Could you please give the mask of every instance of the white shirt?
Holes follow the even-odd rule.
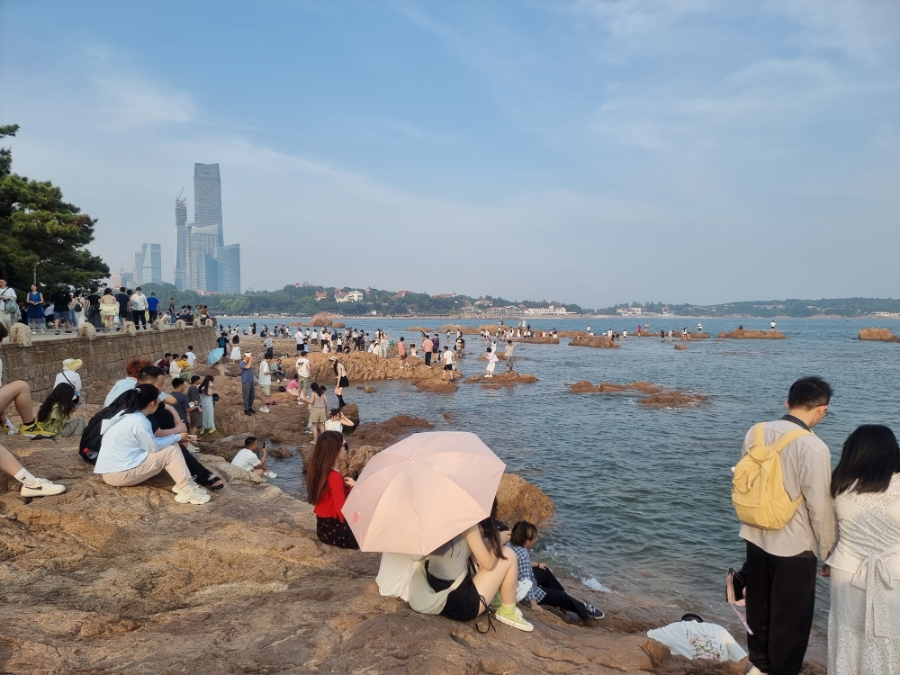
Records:
[[[261,462],[256,453],[249,449],[243,448],[235,456],[231,463],[236,466],[250,472],[262,463]]]
[[[308,359],[304,357],[299,357],[296,361],[296,368],[298,376],[302,378],[308,378],[310,375],[310,371],[309,369],[310,363]]]
[[[266,361],[261,361],[259,368],[259,372],[258,381],[259,385],[263,386],[267,386],[271,385],[271,378],[269,366]]]
[[[190,367],[194,366],[197,359],[196,355],[191,351],[187,351],[185,356],[187,360]]]
[[[304,337],[302,331],[298,330],[295,334],[294,336],[297,344],[302,344]]]
[[[453,352],[448,350],[443,353],[442,358],[444,365],[451,365],[453,362]]]
[[[131,309],[137,311],[142,311],[148,308],[146,297],[143,293],[137,292],[130,297],[130,301]]]
[[[339,422],[330,419],[325,422],[325,431],[336,431],[342,433],[343,429],[343,425]]]
[[[681,621],[647,632],[648,636],[669,648],[672,654],[684,656],[690,659],[703,659],[721,662],[742,660],[747,654],[724,627],[710,623],[699,623],[695,621]]]
[[[74,371],[64,371],[58,374],[57,374],[54,386],[56,386],[62,383],[69,384],[75,388],[75,394],[73,398],[76,398],[82,390],[82,381],[80,375]]]

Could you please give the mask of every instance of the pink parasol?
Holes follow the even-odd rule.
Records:
[[[489,515],[505,465],[475,434],[468,432],[428,432],[415,434],[387,448],[372,458],[363,470],[342,511],[363,551],[370,551],[426,555]]]

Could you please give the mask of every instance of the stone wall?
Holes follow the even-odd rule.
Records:
[[[3,364],[3,384],[22,379],[30,385],[34,400],[41,401],[52,388],[57,373],[61,372],[62,361],[67,358],[77,358],[83,361],[81,373],[87,402],[101,404],[104,393],[92,391],[89,387],[94,382],[106,382],[124,377],[124,364],[133,357],[138,356],[159,360],[165,352],[185,352],[190,344],[201,363],[205,363],[208,354],[215,346],[216,334],[213,326],[204,328],[170,329],[160,332],[150,330],[140,331],[134,336],[121,334],[99,335],[93,340],[69,336],[65,338],[35,341],[31,347],[25,347],[5,342],[0,345],[0,358]]]

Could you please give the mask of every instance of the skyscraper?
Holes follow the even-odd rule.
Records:
[[[196,163],[194,174],[194,222],[188,224],[185,200],[176,198],[176,227],[178,239],[175,272],[176,287],[180,290],[193,290],[208,293],[240,294],[240,248],[238,244],[225,246],[221,213],[221,184],[218,164],[204,164]]]
[[[143,284],[162,282],[161,263],[161,244],[146,243],[142,245],[141,257],[142,259],[142,273],[140,281]]]
[[[186,256],[187,234],[187,218],[186,199],[180,199],[176,198],[176,226],[177,240],[176,253],[175,276],[175,286],[180,290],[186,289],[186,276],[187,260]]]
[[[217,245],[224,246],[220,173],[218,164],[206,164],[196,163],[194,173],[194,225],[202,227],[217,225]]]
[[[143,252],[141,251],[135,253],[135,262],[133,270],[133,280],[136,285],[140,285],[144,282],[142,281],[143,271]]]

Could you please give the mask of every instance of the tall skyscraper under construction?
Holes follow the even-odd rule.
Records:
[[[218,164],[204,164],[196,163],[194,174],[194,222],[187,223],[186,199],[176,199],[177,253],[176,257],[175,284],[180,290],[193,290],[206,293],[240,294],[240,244],[225,246],[222,219],[221,192],[221,182]]]

